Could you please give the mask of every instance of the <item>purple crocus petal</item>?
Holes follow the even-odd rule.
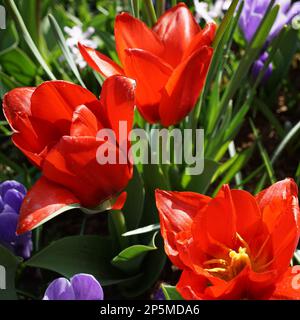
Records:
[[[165,296],[163,292],[162,288],[160,288],[154,293],[153,298],[153,300],[166,300]]]
[[[19,191],[15,189],[10,189],[8,190],[7,190],[3,198],[4,203],[8,205],[17,213],[19,213],[20,208],[23,200],[24,198],[24,194]]]
[[[247,41],[247,42],[251,42],[254,36],[261,21],[261,15],[259,14],[253,13],[248,21],[248,23],[246,28],[244,31],[245,37]]]
[[[71,282],[74,292],[76,301],[77,300],[103,300],[104,296],[102,287],[101,286],[94,276],[87,274],[77,274],[71,278]]]
[[[11,210],[12,211],[8,211],[0,213],[0,243],[4,245],[9,247],[15,243],[16,239],[16,229],[18,221],[18,216],[15,212]]]
[[[291,6],[291,7],[289,11],[287,13],[287,18],[289,24],[293,18],[300,14],[300,3],[299,1],[295,3]]]
[[[291,2],[293,1],[289,0],[277,0],[276,3],[277,4],[281,5],[280,6],[280,11],[283,13],[287,13],[287,12],[289,9],[291,5]]]
[[[263,20],[267,10],[272,0],[246,0],[241,15],[239,23],[241,29],[244,35],[247,42],[250,42]],[[300,1],[297,2],[292,5],[291,0],[276,0],[275,3],[280,5],[279,13],[273,25],[267,40],[267,44],[277,36],[280,32],[284,25],[291,23],[291,20],[300,13]]]
[[[1,197],[4,197],[7,191],[11,189],[15,189],[24,195],[27,193],[26,188],[20,183],[16,181],[12,180],[8,180],[0,184],[0,193]]]
[[[260,1],[262,0],[256,1],[258,0],[246,0],[244,4],[244,5],[239,22],[240,27],[243,32],[247,42],[250,42],[255,34],[265,14],[270,3],[270,0]]]
[[[70,281],[64,278],[59,278],[55,280],[48,286],[48,287],[43,298],[43,300],[75,300],[75,295],[71,284]]]
[[[264,52],[260,57],[259,59],[255,61],[252,67],[251,74],[252,72],[252,76],[255,80],[257,78],[260,72],[263,68],[265,63],[269,56],[267,52]],[[265,83],[269,79],[271,75],[273,70],[273,66],[272,63],[270,63],[267,68],[263,77],[262,82]]]

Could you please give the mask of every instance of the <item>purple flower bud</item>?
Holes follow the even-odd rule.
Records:
[[[53,281],[48,287],[45,293],[43,300],[103,300],[104,296],[102,287],[96,279],[92,275],[86,274],[77,274],[69,280],[65,278],[59,278]]]
[[[26,233],[19,236],[16,235],[16,230],[19,216],[19,212],[21,205],[26,193],[26,189],[23,185],[16,181],[6,181],[0,184],[0,244],[8,248],[17,255],[22,257],[25,259],[29,258],[32,250],[31,232]]]
[[[256,79],[263,68],[265,63],[267,60],[269,56],[267,52],[264,52],[254,63],[252,67],[252,75],[254,79]],[[272,63],[270,63],[267,68],[264,74],[262,81],[264,83],[269,79],[271,75],[273,70],[273,66]]]

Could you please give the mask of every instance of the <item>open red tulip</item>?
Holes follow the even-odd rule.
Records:
[[[246,191],[238,190],[230,190],[229,185],[224,185],[216,197],[212,198],[199,194],[188,192],[173,192],[156,190],[156,203],[160,216],[161,230],[165,245],[165,250],[171,261],[183,271],[177,287],[183,298],[188,299],[300,299],[300,291],[299,286],[293,286],[292,280],[296,275],[292,273],[290,263],[299,240],[299,211],[297,186],[291,178],[276,183],[260,193],[255,197]]]
[[[105,77],[117,74],[123,74],[137,81],[137,106],[142,116],[150,123],[160,123],[165,126],[177,124],[193,109],[204,84],[212,56],[213,50],[210,46],[214,38],[216,27],[214,23],[209,24],[202,30],[185,4],[181,3],[166,12],[152,29],[148,28],[143,22],[126,13],[122,13],[116,17],[115,32],[116,48],[122,67],[115,63],[110,58],[91,48],[79,44],[79,48],[84,58],[91,67]]]
[[[105,141],[98,139],[97,134],[100,129],[107,128],[113,130],[118,138],[118,129],[119,121],[126,121],[128,130],[132,128],[135,100],[134,95],[135,85],[134,81],[123,76],[113,76],[105,81],[103,85],[100,100],[89,91],[77,85],[63,81],[48,81],[35,88],[16,88],[4,96],[3,109],[8,122],[14,131],[12,139],[14,143],[42,172],[42,176],[28,193],[24,200],[20,213],[20,218],[17,233],[22,233],[30,230],[60,213],[66,205],[78,203],[85,207],[94,207],[106,200],[116,196],[125,188],[132,175],[132,165],[129,160],[123,164],[99,164],[96,158],[97,150]],[[123,141],[117,141],[117,144],[112,146],[118,156],[124,155]],[[128,143],[125,148],[130,148]]]

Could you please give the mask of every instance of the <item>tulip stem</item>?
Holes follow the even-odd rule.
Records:
[[[157,19],[154,7],[152,0],[145,0],[144,2],[146,10],[150,20],[151,24],[152,27],[157,21]]]
[[[87,222],[87,216],[85,213],[84,215],[81,226],[80,230],[80,234],[81,236],[84,235]]]
[[[127,232],[126,224],[124,216],[122,212],[118,210],[112,210],[110,213],[111,220],[114,226],[115,231],[116,231],[119,244],[122,250],[128,247],[129,245],[128,239],[129,238],[121,236],[126,232]]]

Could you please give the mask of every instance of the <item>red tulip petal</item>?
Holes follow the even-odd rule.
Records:
[[[23,88],[17,88],[12,90],[4,95],[3,102],[3,111],[6,118],[11,127],[16,131],[20,131],[25,127],[30,127],[30,123],[28,123],[28,118],[31,114],[31,110],[30,108],[31,104],[30,100],[32,95],[36,88],[25,87]]]
[[[195,20],[193,16],[188,8],[184,3],[181,3],[169,10],[163,15],[159,19],[157,23],[153,28],[154,31],[159,37],[165,46],[165,51],[163,57],[169,64],[175,67],[179,64],[185,51],[189,46],[193,38],[199,33],[201,29]]]
[[[201,275],[198,275],[193,272],[189,270],[184,270],[181,275],[179,282],[177,284],[176,288],[177,290],[185,300],[202,300],[204,295],[203,294],[205,290],[210,283],[207,278]]]
[[[265,223],[271,236],[271,239],[274,250],[273,255],[275,257],[273,266],[275,267],[280,275],[288,266],[299,240],[299,216],[298,189],[296,183],[291,179],[285,179],[274,184],[270,187],[257,195],[256,199],[262,213],[264,223]]]
[[[114,76],[109,78],[105,81],[103,85],[100,99],[102,106],[110,125],[110,128],[112,128],[116,135],[117,140],[120,145],[126,144],[128,140],[128,133],[132,130],[133,124],[134,115],[135,95],[135,81],[129,78],[122,76]],[[127,131],[124,130],[124,133],[119,131],[119,125],[120,121],[126,122],[127,126]]]
[[[160,56],[163,52],[164,48],[162,44],[156,34],[150,29],[142,21],[137,19],[133,17],[127,13],[123,13],[116,16],[115,28],[115,32],[116,48],[120,59],[124,67],[126,57],[125,53],[125,49],[130,48],[139,48],[150,52],[156,55]]]
[[[182,120],[194,107],[204,84],[212,55],[213,49],[206,47],[204,47],[193,54],[189,59],[178,66],[175,70],[167,83],[163,93],[159,111],[162,124],[167,127],[168,126],[176,124]]]
[[[192,227],[193,238],[195,243],[197,243],[199,250],[212,256],[212,257],[225,256],[229,250],[235,247],[236,233],[236,213],[232,198],[230,189],[228,185],[224,185],[216,198],[212,199],[206,209],[198,213],[194,219]]]
[[[97,99],[92,93],[78,85],[77,85],[63,81],[49,81],[43,83],[36,89],[31,98],[31,109],[32,115],[36,120],[34,126],[43,122],[49,126],[52,126],[52,129],[58,137],[65,134],[69,134],[71,122],[75,108],[80,105],[84,105]],[[44,130],[44,125],[40,125],[37,129],[38,134],[45,137],[49,136],[49,129]],[[49,137],[49,142],[53,141],[53,137]]]
[[[92,137],[73,137],[63,136],[60,141],[48,154],[43,164],[43,174],[48,178],[64,186],[75,194],[84,207],[93,207],[121,192],[126,186],[132,175],[132,166],[127,164],[99,164],[97,161],[99,147],[104,144],[104,141],[98,141]],[[119,156],[119,151],[116,146],[105,142],[105,147],[109,149],[108,153]]]
[[[5,95],[3,101],[3,111],[6,118],[11,127],[15,132],[12,139],[14,143],[36,166],[40,166],[42,159],[39,154],[44,147],[42,137],[38,136],[33,127],[30,121],[31,111],[31,97],[35,89],[36,88],[16,88]]]
[[[293,266],[295,267],[288,268],[288,270],[284,275],[282,279],[278,284],[277,282],[276,288],[271,298],[271,299],[280,300],[300,300],[300,266]]]
[[[78,47],[80,51],[81,54],[90,67],[101,74],[105,77],[109,77],[115,75],[122,75],[123,73],[123,69],[111,59],[92,48],[90,48],[79,43],[78,42]]]
[[[156,205],[159,212],[161,225],[161,232],[165,242],[165,251],[173,263],[182,269],[186,263],[180,259],[179,254],[181,247],[185,248],[185,243],[179,242],[177,240],[181,233],[185,233],[185,239],[188,241],[191,236],[191,225],[194,217],[199,210],[205,208],[211,200],[211,198],[196,193],[188,192],[171,192],[159,190],[156,190]]]
[[[244,237],[248,230],[255,225],[260,222],[261,218],[261,214],[256,201],[254,197],[248,192],[241,190],[231,190],[231,196],[234,204],[235,210],[238,214],[236,215],[237,221],[236,219],[236,224],[237,232],[246,240]]]
[[[140,112],[145,119],[151,123],[159,122],[159,114],[158,110],[161,97],[161,92],[172,73],[172,68],[168,65],[159,57],[147,51],[139,49],[126,49],[125,68],[126,74],[137,81],[137,89],[136,93],[137,99],[137,104]]]
[[[78,200],[72,193],[60,186],[55,183],[51,182],[47,178],[41,177],[30,190],[27,194],[23,202],[20,212],[20,216],[17,230],[17,234],[21,234],[25,232],[29,231],[47,221],[51,219],[57,215],[63,212],[63,208],[70,204],[74,204],[78,203]]]
[[[123,208],[127,198],[127,192],[125,191],[121,193],[118,197],[114,203],[112,207],[112,210],[122,210],[122,208]]]
[[[12,137],[12,140],[15,146],[24,153],[24,154],[32,164],[39,168],[40,168],[43,160],[42,152],[34,152],[30,151],[30,145],[26,144],[26,141],[21,133],[14,133]],[[33,138],[31,137],[31,139],[35,139]]]
[[[96,137],[98,130],[98,122],[96,117],[92,112],[92,111],[82,104],[81,106],[77,107],[73,115],[73,117],[70,132],[71,136],[91,136]]]
[[[210,46],[213,42],[216,30],[216,26],[217,27],[215,23],[210,23],[206,25],[204,29],[199,32],[192,40],[190,44],[184,53],[183,60],[187,59],[189,56],[204,46]]]

